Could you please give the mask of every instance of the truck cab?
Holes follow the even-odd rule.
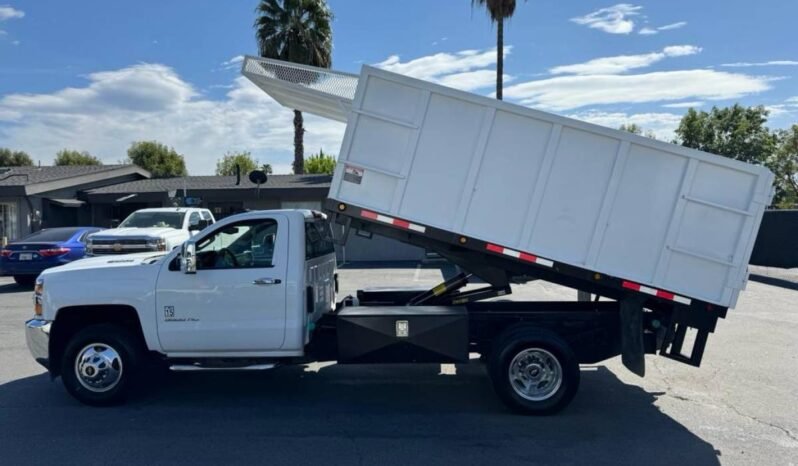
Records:
[[[199,370],[208,365],[233,362],[235,368],[262,367],[265,361],[303,356],[317,319],[334,308],[336,260],[329,222],[323,214],[307,210],[279,210],[252,212],[231,216],[200,231],[182,246],[171,251],[90,258],[48,270],[39,277],[35,291],[36,315],[27,325],[27,340],[35,359],[49,369],[53,376],[61,375],[68,391],[81,401],[91,404],[104,404],[118,401],[126,388],[125,370],[131,371],[147,355],[169,361],[173,370]]]

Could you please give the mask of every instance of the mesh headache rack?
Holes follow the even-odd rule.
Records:
[[[242,68],[242,74],[283,106],[342,122],[347,122],[348,117],[357,86],[359,76],[316,67],[295,64],[277,60],[246,56]]]

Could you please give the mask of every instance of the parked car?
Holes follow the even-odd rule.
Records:
[[[96,227],[64,227],[43,229],[33,233],[4,247],[0,251],[0,275],[13,277],[18,284],[26,286],[31,286],[39,274],[45,269],[66,264],[84,257],[86,250],[86,244],[88,236],[103,229]]]
[[[169,251],[178,246],[201,230],[215,222],[213,215],[208,209],[177,207],[173,208],[151,208],[138,210],[129,216],[116,228],[108,229],[97,235],[93,235],[87,246],[89,255],[93,256],[150,252]]]

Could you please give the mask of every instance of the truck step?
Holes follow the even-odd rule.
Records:
[[[194,364],[181,364],[171,365],[169,370],[178,372],[201,371],[250,371],[269,370],[274,368],[278,365],[273,363],[269,363],[267,364],[256,364],[244,366],[205,366]]]

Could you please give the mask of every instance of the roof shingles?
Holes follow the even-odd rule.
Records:
[[[116,170],[121,168],[128,167],[125,165],[104,165],[100,166],[48,166],[38,167],[34,166],[28,167],[0,167],[0,186],[18,186],[55,181],[97,173]]]
[[[258,186],[250,181],[246,176],[242,176],[241,183],[236,185],[236,176],[190,176],[186,177],[151,179],[146,179],[111,185],[90,190],[88,194],[154,193],[186,189],[191,190],[218,190],[241,189],[254,189]],[[332,178],[330,175],[269,175],[267,182],[261,185],[261,189],[276,189],[315,188],[328,189]]]

